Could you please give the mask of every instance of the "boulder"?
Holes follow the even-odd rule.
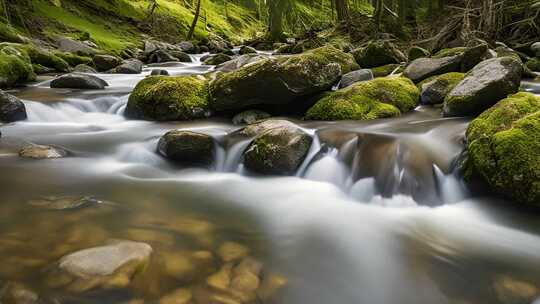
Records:
[[[244,124],[251,124],[257,122],[257,121],[269,118],[271,115],[263,111],[257,110],[248,110],[240,113],[234,116],[232,120],[233,124],[237,125]]]
[[[363,68],[369,68],[391,64],[400,63],[408,60],[405,56],[394,44],[387,41],[376,41],[374,42],[369,42],[366,47],[361,48],[351,51],[357,63]]]
[[[62,59],[66,62],[71,66],[76,66],[80,64],[89,64],[92,62],[92,58],[86,56],[82,56],[78,55],[72,53],[55,51],[53,54]]]
[[[207,117],[208,111],[208,97],[207,80],[202,76],[151,76],[144,79],[138,83],[129,98],[125,113],[129,118],[156,120],[160,121],[175,120],[187,120]]]
[[[10,94],[0,91],[0,121],[6,123],[13,122],[21,120],[25,120],[27,117],[26,109],[24,103],[18,98]]]
[[[390,64],[382,66],[373,68],[370,70],[375,78],[381,77],[384,77],[403,72],[404,66],[400,64]]]
[[[482,62],[488,56],[488,52],[489,48],[486,42],[479,44],[476,46],[468,48],[463,52],[461,62],[461,72],[466,72],[470,70],[475,67],[478,63]]]
[[[169,53],[171,56],[177,59],[177,61],[182,62],[192,62],[192,59],[190,55],[185,52],[176,50],[170,50]]]
[[[461,56],[449,56],[451,57],[433,58],[420,58],[412,61],[405,69],[402,75],[410,79],[415,83],[421,82],[423,80],[432,76],[434,76],[452,72],[459,72],[461,69]]]
[[[408,58],[411,62],[412,61],[419,58],[429,57],[430,56],[430,52],[427,50],[418,46],[414,46],[410,48],[408,52]]]
[[[96,68],[99,72],[107,71],[112,69],[116,67],[122,63],[122,59],[118,57],[110,55],[95,55],[93,58],[93,63]]]
[[[221,111],[240,109],[253,105],[264,104],[285,104],[290,103],[300,97],[312,95],[329,89],[338,82],[342,74],[358,69],[353,57],[331,46],[326,46],[299,55],[267,58],[245,66],[235,71],[221,75],[210,84],[210,107],[216,110]]]
[[[128,74],[139,74],[142,72],[143,66],[143,62],[137,59],[128,59],[126,60],[125,60],[118,66],[112,70],[113,73]]]
[[[158,49],[150,54],[148,61],[148,63],[154,63],[173,62],[178,62],[179,60],[166,51],[161,49]]]
[[[108,84],[107,82],[100,78],[92,75],[80,73],[68,73],[60,76],[51,81],[50,86],[52,88],[59,88],[82,89],[104,89]]]
[[[342,88],[348,87],[358,82],[372,80],[374,77],[372,71],[369,69],[361,69],[359,70],[353,71],[346,74],[342,76],[339,86],[340,90]]]
[[[207,65],[218,65],[226,62],[231,60],[232,58],[231,56],[221,53],[211,56],[205,60],[204,59],[204,64]]]
[[[0,49],[5,49],[7,48],[12,50],[15,49],[25,57],[29,58],[31,63],[41,65],[45,67],[51,68],[57,71],[62,72],[69,72],[69,65],[66,61],[59,57],[54,53],[47,50],[31,44],[2,43],[0,43]]]
[[[540,58],[532,58],[528,60],[526,64],[526,67],[532,71],[536,72],[540,72]]]
[[[0,41],[12,42],[17,43],[23,43],[25,42],[25,38],[17,33],[16,31],[11,25],[3,23],[0,23]]]
[[[93,74],[98,73],[95,69],[85,64],[80,64],[76,66],[75,66],[73,70],[73,72],[82,73],[86,73]]]
[[[19,152],[19,156],[23,158],[40,159],[49,159],[62,158],[68,155],[67,151],[57,147],[42,145],[37,145],[34,144],[23,147]]]
[[[63,52],[69,52],[87,56],[93,55],[97,53],[97,50],[83,42],[74,40],[66,37],[60,36],[56,38],[56,44],[58,45],[58,49]]]
[[[161,69],[154,69],[152,70],[150,75],[153,76],[169,76],[169,74],[167,70]]]
[[[418,85],[421,91],[420,98],[420,102],[423,104],[439,104],[443,103],[445,98],[449,93],[458,83],[462,81],[465,76],[463,73],[454,72],[445,74],[431,77],[423,81]]]
[[[520,83],[522,71],[522,66],[520,62],[511,57],[503,57],[486,60],[475,66],[459,84],[445,97],[443,113],[446,116],[458,116],[475,115],[480,113],[505,97],[518,91]]]
[[[45,67],[39,64],[32,64],[32,67],[35,74],[39,75],[51,73],[54,73],[55,71],[54,69],[47,67]]]
[[[535,55],[536,57],[540,58],[540,42],[536,42],[532,44],[530,48],[531,48],[531,50]]]
[[[133,276],[147,264],[152,254],[152,247],[145,243],[122,240],[115,240],[106,245],[85,249],[66,255],[59,260],[57,267],[50,276],[48,283],[56,287],[63,287],[68,290],[74,292],[82,292],[98,288],[124,288],[128,286]]]
[[[248,46],[242,46],[239,51],[240,56],[241,55],[250,54],[255,54],[258,52],[255,49],[255,48]]]
[[[470,123],[466,133],[467,141],[468,158],[466,162],[466,179],[476,175],[482,177],[491,187],[494,191],[511,198],[517,203],[540,204],[540,152],[540,101],[540,97],[529,93],[521,92],[502,100],[484,112]]]
[[[158,145],[158,152],[163,156],[169,159],[182,163],[193,164],[210,165],[214,161],[215,151],[215,143],[213,138],[209,135],[195,132],[178,130],[174,130],[168,132],[160,138]]]
[[[266,58],[269,56],[254,54],[245,54],[247,55],[242,55],[223,63],[216,66],[216,70],[224,72],[229,72],[237,70],[240,68],[249,64],[257,62]]]
[[[188,41],[183,41],[175,45],[180,49],[180,50],[189,54],[196,54],[197,52],[197,48],[192,42]]]
[[[409,79],[401,77],[385,77],[357,83],[349,87],[331,93],[321,99],[306,112],[305,119],[316,120],[367,120],[399,116],[402,113],[408,112],[414,109],[418,103],[419,95],[419,90]]]
[[[294,174],[300,166],[307,155],[312,142],[312,138],[295,124],[287,121],[279,121],[279,124],[275,127],[263,130],[250,144],[243,155],[244,159],[244,165],[248,170],[262,174],[289,175]]]
[[[0,50],[0,88],[9,88],[24,82],[34,80],[35,76],[30,59],[26,54],[16,49],[9,47],[7,47]]]

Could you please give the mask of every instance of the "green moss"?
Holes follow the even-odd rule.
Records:
[[[186,120],[204,117],[205,112],[208,108],[208,95],[207,80],[201,76],[180,76],[176,77],[162,76],[150,76],[139,82],[130,96],[126,110],[126,114],[131,117],[158,120],[162,121],[169,120]]]
[[[432,58],[440,58],[454,56],[463,54],[467,49],[466,47],[458,47],[454,48],[448,48],[442,49],[432,56]]]
[[[540,204],[540,148],[540,98],[530,93],[518,93],[498,102],[495,106],[487,110],[471,123],[467,131],[469,158],[467,170],[477,173],[485,179],[495,191],[515,199],[519,202]]]
[[[364,68],[369,68],[381,66],[391,64],[399,63],[406,60],[405,56],[399,51],[395,45],[389,42],[385,41],[375,41],[373,42],[369,42],[365,47],[351,51],[354,57],[359,65]]]
[[[14,28],[1,22],[0,23],[0,41],[11,42],[20,43],[24,42],[20,35],[16,32]]]
[[[538,58],[532,58],[527,61],[526,66],[531,70],[536,72],[540,72],[540,59]]]
[[[80,56],[72,53],[62,52],[57,51],[53,53],[53,54],[67,62],[70,66],[76,66],[80,64],[89,64],[93,61],[90,57],[84,56]]]
[[[35,80],[35,75],[31,64],[28,57],[20,51],[10,47],[5,47],[0,52],[0,88],[8,88],[20,83],[27,81]]]
[[[419,92],[417,87],[408,79],[401,77],[389,77],[385,78],[378,78],[370,81],[362,82],[338,91],[332,93],[318,101],[306,114],[305,119],[322,120],[343,120],[347,119],[364,120],[398,116],[402,113],[410,111],[416,106],[419,98]]]
[[[427,50],[423,48],[416,46],[414,46],[409,49],[408,56],[409,61],[412,61],[419,58],[428,57],[430,56],[430,52]]]
[[[448,92],[464,79],[465,75],[465,73],[454,72],[450,72],[445,74],[433,76],[426,79],[417,84],[418,88],[421,89],[423,85],[431,82],[435,80],[442,86],[448,87],[449,88]]]
[[[377,67],[371,69],[372,73],[375,78],[381,77],[385,77],[390,75],[393,73],[399,73],[403,71],[403,66],[399,64],[390,64],[386,65]]]
[[[348,54],[330,45],[325,46],[308,51],[298,56],[293,56],[286,60],[287,64],[283,65],[292,69],[296,69],[304,65],[315,65],[322,67],[330,63],[336,63],[340,65],[342,75],[360,68],[351,54]]]
[[[33,64],[37,64],[54,69],[61,72],[69,72],[69,64],[61,58],[50,52],[46,50],[42,49],[30,44],[3,43],[0,43],[0,49],[2,49],[9,46],[27,54]]]

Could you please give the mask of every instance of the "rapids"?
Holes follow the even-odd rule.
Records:
[[[214,246],[220,240],[234,240],[248,245],[265,266],[286,277],[288,282],[274,303],[360,303],[364,304],[501,303],[527,303],[513,300],[534,288],[540,289],[540,227],[533,211],[509,207],[508,203],[487,193],[469,193],[454,172],[454,161],[462,150],[464,133],[470,120],[463,118],[442,118],[438,108],[421,107],[399,118],[362,122],[309,122],[287,117],[313,135],[314,141],[308,156],[294,177],[259,177],[246,172],[242,165],[242,153],[249,143],[231,136],[238,128],[227,119],[161,123],[125,119],[122,115],[132,88],[155,67],[166,69],[172,75],[203,73],[212,68],[201,65],[197,58],[196,63],[153,65],[139,75],[99,74],[111,85],[104,92],[49,89],[49,79],[12,92],[24,100],[29,120],[0,126],[0,185],[2,196],[0,207],[0,282],[16,280],[31,286],[41,294],[58,296],[65,303],[118,303],[136,297],[154,299],[170,287],[147,291],[154,282],[148,281],[126,292],[66,295],[45,285],[43,271],[66,253],[96,245],[106,239],[133,237],[132,231],[144,229],[141,218],[174,222],[189,218],[212,224],[212,240],[198,236],[194,241],[176,237],[165,246],[151,235],[147,240],[159,255],[160,250],[180,250]],[[205,132],[215,137],[219,145],[214,167],[210,170],[179,167],[155,153],[158,138],[167,131],[176,128]],[[26,203],[38,196],[90,195],[111,203],[98,212],[88,208],[75,212],[56,212],[36,209]],[[67,158],[35,161],[19,158],[16,152],[27,142],[60,146],[71,152]],[[521,89],[540,94],[540,83],[524,82]],[[161,279],[159,272],[147,280],[159,280],[165,286],[173,286],[174,280]]]

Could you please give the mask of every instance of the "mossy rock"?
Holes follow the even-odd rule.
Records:
[[[178,120],[188,120],[206,117],[208,109],[208,89],[207,80],[202,76],[179,76],[175,77],[163,76],[150,76],[139,82],[133,91],[129,98],[126,110],[126,116],[133,118],[155,120],[161,121]]]
[[[467,50],[467,47],[456,47],[454,48],[447,48],[439,50],[437,53],[432,56],[432,58],[440,58],[456,56],[461,55]]]
[[[466,163],[466,178],[476,175],[483,177],[493,190],[513,199],[519,203],[540,204],[540,97],[529,93],[521,92],[500,101],[471,122],[467,131],[468,151],[468,159]]]
[[[331,46],[325,46],[299,55],[268,58],[263,59],[257,62],[243,67],[235,71],[221,75],[210,84],[210,106],[217,111],[244,109],[252,105],[260,105],[287,104],[294,101],[300,97],[312,95],[329,89],[340,80],[341,75],[359,68],[351,55],[343,52]]]
[[[465,76],[465,73],[452,72],[441,75],[431,77],[425,80],[418,84],[418,86],[421,91],[420,100],[422,104],[439,104],[444,102],[444,99],[457,84],[462,81]]]
[[[306,113],[305,118],[312,120],[368,120],[382,118],[395,117],[403,113],[411,111],[416,107],[419,97],[419,90],[409,79],[402,77],[385,77],[359,83],[341,90],[332,93],[322,98],[312,107]]]
[[[371,70],[375,78],[381,77],[385,77],[390,75],[393,73],[400,73],[404,71],[403,65],[399,64],[389,64],[387,65],[381,66],[373,68]]]
[[[532,58],[527,61],[526,66],[531,70],[536,72],[540,72],[540,59],[538,58]]]
[[[76,54],[65,52],[60,52],[58,51],[53,54],[61,58],[69,64],[69,65],[74,67],[81,64],[85,64],[86,65],[91,64],[92,60],[90,57],[85,56],[81,56]]]
[[[45,67],[51,68],[59,72],[69,72],[69,65],[66,61],[61,58],[57,56],[52,52],[45,50],[33,45],[29,44],[4,43],[0,43],[0,49],[2,49],[9,46],[27,54],[33,64],[37,64],[41,65]]]
[[[9,88],[21,83],[34,80],[36,76],[29,58],[27,54],[17,49],[8,46],[1,49],[0,52],[0,88]]]
[[[410,48],[408,52],[408,57],[409,61],[411,61],[419,58],[428,57],[430,56],[430,52],[427,50],[418,46],[414,46]]]
[[[215,149],[215,144],[213,138],[207,134],[180,130],[172,130],[163,135],[158,142],[158,152],[163,156],[174,161],[187,164],[192,164],[209,165],[214,161]]]
[[[0,41],[11,42],[18,43],[22,43],[25,41],[24,40],[12,27],[1,22],[0,23]]]
[[[351,52],[359,65],[363,68],[371,68],[391,64],[401,63],[402,62],[407,61],[407,59],[403,53],[393,44],[387,41],[373,41],[368,43],[365,47],[354,50]]]

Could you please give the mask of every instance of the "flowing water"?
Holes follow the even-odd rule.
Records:
[[[20,281],[46,297],[55,297],[58,303],[117,303],[135,298],[146,299],[149,303],[182,284],[156,263],[151,263],[145,274],[122,292],[70,293],[46,284],[48,270],[63,256],[74,251],[100,245],[109,239],[125,239],[147,242],[166,263],[179,252],[198,250],[214,251],[224,241],[233,241],[249,247],[252,256],[263,262],[265,269],[285,278],[287,283],[272,299],[270,303],[360,303],[364,304],[415,303],[531,303],[540,296],[540,227],[534,210],[520,210],[489,194],[469,193],[452,171],[454,161],[461,151],[463,138],[469,119],[440,117],[440,109],[421,107],[399,118],[364,122],[306,122],[289,118],[315,137],[307,159],[294,177],[255,177],[243,169],[241,153],[250,142],[236,139],[232,134],[241,127],[232,125],[228,119],[162,123],[124,119],[123,114],[130,90],[151,71],[149,67],[140,75],[99,75],[111,84],[104,92],[49,89],[47,80],[14,92],[25,101],[29,120],[1,126],[0,153],[0,282]],[[155,152],[158,138],[170,129],[186,129],[213,134],[219,146],[214,169],[185,168],[167,161]],[[62,159],[31,160],[18,157],[18,150],[29,142],[64,147],[70,155]],[[65,196],[92,197],[93,206],[64,210],[49,210],[31,202]],[[160,65],[174,75],[203,73],[210,69],[195,63]],[[524,90],[540,93],[540,84],[523,83]]]

